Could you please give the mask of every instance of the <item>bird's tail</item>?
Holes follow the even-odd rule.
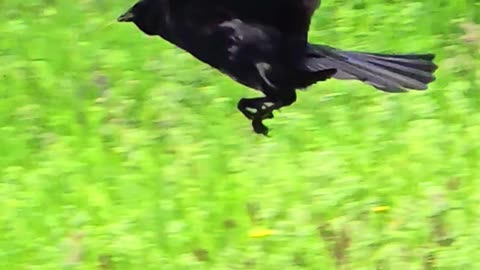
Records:
[[[435,81],[434,73],[437,67],[433,62],[434,54],[405,54],[401,55],[389,54],[366,53],[362,52],[345,51],[322,45],[309,45],[307,57],[304,63],[304,68],[309,71],[314,71],[334,68],[338,70],[333,77],[337,79],[346,80],[359,80],[369,84],[380,90],[388,92],[403,92],[408,89],[417,90],[425,90],[430,82]]]

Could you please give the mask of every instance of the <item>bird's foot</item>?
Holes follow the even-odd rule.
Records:
[[[256,117],[257,113],[253,113],[248,111],[242,111],[242,112],[246,118],[250,120],[254,120],[254,119],[258,117]],[[271,112],[270,112],[266,114],[261,118],[262,120],[267,119],[273,119],[274,117],[273,113]]]
[[[259,111],[252,120],[252,126],[255,133],[264,135],[265,136],[270,137],[268,136],[269,130],[269,128],[263,124],[263,121],[267,119],[273,119],[274,117],[273,112],[271,111]]]
[[[252,126],[255,133],[264,135],[268,136],[269,129],[263,123],[264,120],[274,118],[273,110],[280,107],[278,102],[268,97],[264,97],[260,98],[246,99],[241,99],[237,105],[239,110],[243,113],[245,117],[252,121]]]
[[[267,107],[266,108],[264,103],[268,101],[266,97],[262,97],[264,98],[245,99],[241,99],[238,103],[237,107],[247,119],[252,120],[258,116],[256,115],[263,114],[263,115],[264,116],[259,118],[266,119],[271,119],[274,117],[272,112],[271,111],[267,113],[265,112]]]
[[[263,124],[263,120],[258,118],[252,120],[252,126],[255,133],[263,135],[268,137],[269,130],[270,129]]]

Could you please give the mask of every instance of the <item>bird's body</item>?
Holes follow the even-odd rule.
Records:
[[[266,97],[250,99],[241,99],[238,105],[239,110],[251,120],[255,132],[266,134],[268,130],[262,123],[264,119],[273,117],[272,111],[296,102],[296,90],[330,78],[362,80],[381,90],[389,92],[401,92],[407,89],[425,89],[427,84],[434,80],[433,73],[437,67],[432,63],[433,55],[385,55],[343,51],[323,45],[315,45],[307,43],[307,37],[311,16],[320,3],[318,0],[141,0],[123,15],[119,17],[119,21],[132,21],[147,35],[157,35],[188,52],[201,61],[217,69],[243,85],[263,92]]]

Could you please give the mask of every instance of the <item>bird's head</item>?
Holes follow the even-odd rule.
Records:
[[[146,34],[151,35],[160,34],[164,7],[161,0],[140,0],[134,5],[124,13],[117,18],[117,22],[133,22],[141,30]]]

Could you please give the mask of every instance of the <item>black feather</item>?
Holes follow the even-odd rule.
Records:
[[[434,54],[386,54],[345,51],[322,45],[310,45],[307,56],[304,62],[304,68],[311,71],[332,67],[338,70],[333,77],[337,79],[348,80],[358,80],[363,81],[383,91],[390,92],[403,92],[409,89],[416,90],[422,90],[426,89],[428,84],[435,80],[433,73],[438,67],[433,63]]]

